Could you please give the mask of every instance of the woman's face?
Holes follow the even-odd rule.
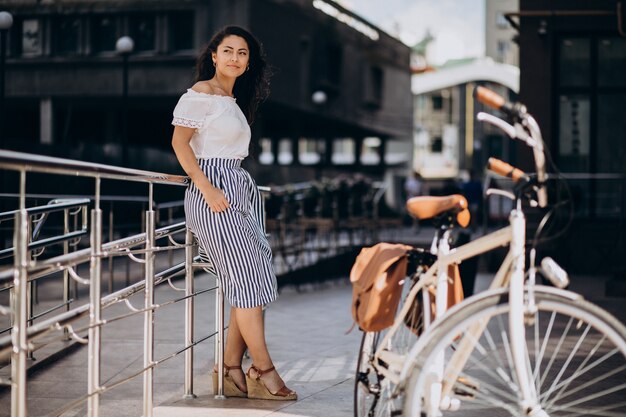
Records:
[[[237,77],[243,74],[247,69],[249,61],[249,50],[248,45],[244,38],[234,35],[227,35],[217,47],[217,51],[212,53],[212,57],[213,61],[216,65],[216,72],[227,77]]]

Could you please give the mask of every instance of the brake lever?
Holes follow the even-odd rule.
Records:
[[[477,120],[486,122],[495,126],[499,128],[505,132],[510,138],[520,140],[525,143],[530,147],[536,147],[537,141],[530,136],[523,126],[518,123],[512,125],[505,121],[499,118],[488,113],[482,112],[477,113]]]
[[[513,139],[517,138],[517,131],[515,127],[503,120],[488,113],[482,112],[477,113],[477,120],[486,122],[495,126],[499,128],[503,131],[509,136]]]
[[[499,195],[510,199],[514,201],[516,200],[516,198],[514,194],[510,192],[498,189],[492,188],[490,188],[486,190],[486,195],[488,196],[495,195]]]

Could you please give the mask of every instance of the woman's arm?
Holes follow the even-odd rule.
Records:
[[[196,129],[179,126],[175,126],[174,132],[172,138],[172,146],[179,162],[183,169],[193,182],[202,194],[207,204],[213,212],[220,212],[225,210],[230,206],[224,195],[223,191],[213,186],[199,166],[193,151],[190,145],[190,141]]]

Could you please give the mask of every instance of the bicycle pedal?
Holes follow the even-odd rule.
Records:
[[[480,384],[468,378],[464,377],[457,377],[457,383],[454,388],[453,391],[457,396],[462,397],[467,399],[471,399],[475,398],[475,392],[478,392],[480,388]]]

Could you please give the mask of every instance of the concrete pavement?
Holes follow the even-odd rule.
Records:
[[[265,417],[347,417],[352,416],[352,391],[355,365],[361,333],[357,330],[344,334],[352,323],[350,313],[351,291],[347,278],[320,284],[284,288],[278,301],[269,306],[266,312],[268,345],[278,369],[290,387],[298,391],[300,400],[293,402],[280,402],[237,399],[215,400],[210,392],[210,373],[213,363],[213,339],[200,344],[196,349],[194,391],[198,398],[183,401],[183,355],[178,356],[159,365],[155,370],[154,417]],[[28,395],[29,417],[60,415],[57,411],[87,392],[87,349],[83,347],[29,376]],[[108,386],[143,368],[143,316],[135,317],[108,325],[103,332],[102,349],[102,385]],[[178,303],[157,312],[155,330],[155,359],[163,358],[183,347],[183,303]],[[102,395],[100,417],[136,417],[142,415],[142,377],[140,376]],[[574,276],[571,288],[615,314],[622,322],[626,321],[626,312],[623,308],[623,298],[606,297],[604,293],[605,277]],[[209,293],[199,296],[196,306],[196,340],[211,333],[213,329],[214,295]],[[156,303],[180,296],[167,286],[160,286],[156,293]],[[0,417],[10,416],[10,391],[0,393]],[[196,290],[214,286],[214,280],[206,275],[199,275],[196,282]],[[69,417],[87,415],[86,405],[82,404],[61,415]],[[491,274],[479,274],[476,283],[476,291],[486,288]],[[128,311],[123,304],[106,310],[105,317],[112,317]],[[135,306],[141,305],[143,296],[139,294],[131,299]],[[244,368],[251,363],[249,359],[244,362]]]
[[[210,373],[213,363],[213,343],[211,339],[197,346],[194,367],[196,400],[182,400],[183,386],[183,354],[159,365],[155,372],[155,417],[197,415],[208,416],[328,416],[345,417],[352,416],[352,384],[360,337],[358,330],[345,334],[352,324],[350,313],[351,289],[347,279],[302,287],[297,291],[292,287],[284,288],[278,301],[269,306],[266,312],[268,346],[277,368],[290,387],[298,391],[300,399],[296,402],[255,401],[244,399],[214,400],[211,394]],[[56,415],[54,411],[87,393],[87,349],[84,347],[29,377],[28,394],[29,417]],[[129,319],[107,325],[102,336],[102,385],[107,386],[143,368],[143,350],[142,345],[143,317],[137,316]],[[183,347],[183,304],[179,303],[156,312],[155,359],[165,357]],[[142,377],[140,376],[101,396],[101,417],[142,416]],[[199,339],[213,331],[214,295],[210,293],[200,296],[196,305],[196,335]],[[10,391],[0,394],[0,416],[10,416]],[[156,303],[176,296],[167,285],[158,287]],[[63,414],[67,417],[87,415],[86,405],[81,405]],[[196,289],[213,286],[213,279],[204,275],[197,278]],[[106,310],[107,318],[125,312],[125,307],[120,305]],[[133,304],[140,305],[142,296],[133,296]],[[180,407],[190,407],[184,414]],[[250,363],[249,359],[244,362],[244,368]]]

